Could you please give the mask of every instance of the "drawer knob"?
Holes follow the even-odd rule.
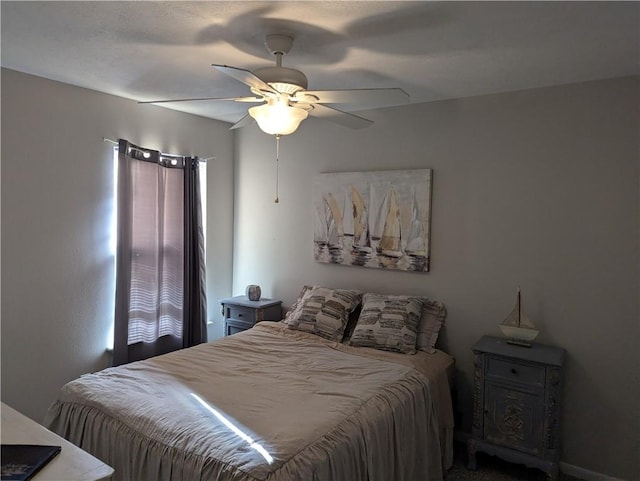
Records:
[[[518,373],[518,372],[515,368],[511,368],[511,372],[512,374],[517,375]]]
[[[243,314],[242,313],[238,313],[238,317],[241,318],[243,317]]]

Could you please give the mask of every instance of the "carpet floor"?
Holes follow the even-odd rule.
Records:
[[[447,473],[444,481],[546,481],[546,476],[543,471],[533,468],[529,468],[523,465],[505,462],[499,458],[479,452],[476,454],[477,466],[477,471],[471,471],[466,468],[467,462],[466,446],[462,443],[455,442],[454,445],[454,465]],[[565,475],[561,473],[557,481],[583,481],[572,476]]]

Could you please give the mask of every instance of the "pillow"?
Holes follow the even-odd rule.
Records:
[[[304,285],[298,296],[296,300],[290,307],[285,314],[283,321],[286,321],[298,307],[299,304],[304,297],[304,296],[309,289],[312,289],[313,286]]]
[[[315,286],[305,288],[300,297],[287,314],[284,321],[288,328],[308,332],[333,341],[341,341],[349,315],[360,303],[362,295],[361,291],[337,289]]]
[[[363,297],[363,304],[359,319],[349,342],[350,345],[360,347],[369,347],[382,350],[410,354],[416,354],[417,325],[421,317],[424,298],[415,296],[397,296],[366,293]]]
[[[348,318],[347,324],[345,328],[343,337],[342,342],[347,344],[351,336],[358,321],[361,310],[361,304],[359,304],[350,314]]]
[[[434,353],[438,335],[446,317],[447,313],[443,304],[437,301],[424,298],[424,304],[422,317],[418,325],[417,338],[416,345],[417,349],[430,353]]]

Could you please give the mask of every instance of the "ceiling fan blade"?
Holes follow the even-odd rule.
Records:
[[[310,114],[317,117],[326,119],[344,126],[354,129],[358,129],[366,127],[372,124],[373,121],[345,112],[320,104],[314,104],[313,108],[310,112]]]
[[[254,122],[254,119],[248,114],[244,116],[229,128],[232,130],[244,127]]]
[[[219,71],[245,84],[251,88],[259,90],[266,91],[277,94],[278,92],[251,72],[245,69],[223,65],[212,64],[213,67]]]
[[[317,97],[321,103],[362,103],[394,105],[410,102],[409,95],[401,88],[379,88],[375,89],[356,89],[334,90],[322,90],[302,91],[300,95],[311,95]]]
[[[248,102],[262,102],[264,98],[256,97],[231,97],[227,98],[197,98],[175,99],[152,100],[150,101],[139,101],[138,104],[148,104],[163,103],[178,102],[201,101],[225,101]]]

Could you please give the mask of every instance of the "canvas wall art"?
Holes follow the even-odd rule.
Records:
[[[411,170],[334,173],[319,174],[314,177],[313,190],[314,214],[314,257],[317,262],[408,271],[428,272],[430,261],[430,233],[432,170],[428,169]]]

